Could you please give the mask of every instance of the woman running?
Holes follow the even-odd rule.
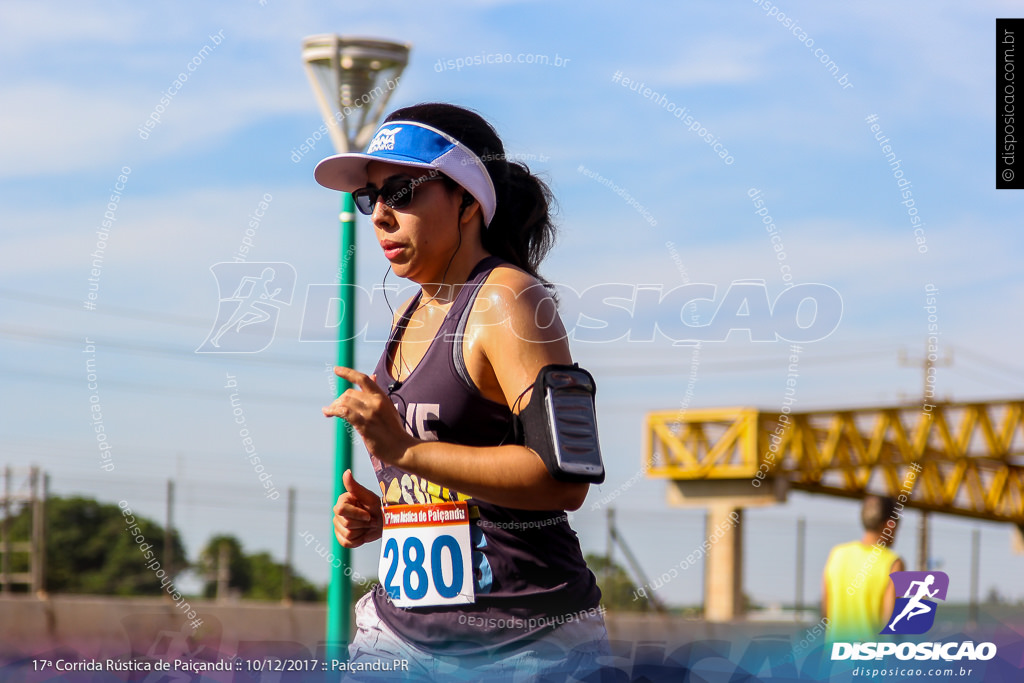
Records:
[[[318,163],[314,177],[325,187],[352,192],[358,209],[370,216],[377,241],[394,274],[420,286],[416,294],[398,309],[387,344],[371,376],[343,366],[334,371],[353,385],[322,412],[348,421],[363,439],[379,482],[379,495],[344,473],[345,490],[334,507],[334,527],[339,544],[350,549],[383,538],[379,583],[356,606],[357,633],[350,647],[351,666],[408,659],[412,678],[446,680],[512,675],[528,680],[544,674],[582,674],[597,667],[596,658],[608,650],[596,578],[587,567],[565,511],[580,508],[588,492],[587,476],[558,476],[551,454],[524,446],[513,423],[531,401],[533,387],[545,366],[568,367],[572,359],[551,292],[536,270],[554,240],[549,189],[522,164],[508,161],[495,130],[478,114],[450,104],[422,104],[394,111],[379,128],[365,152],[336,155]]]

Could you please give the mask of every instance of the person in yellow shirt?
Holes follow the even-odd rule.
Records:
[[[890,573],[906,569],[903,560],[888,547],[894,542],[901,505],[891,498],[871,495],[864,499],[861,514],[864,534],[860,540],[837,545],[831,551],[825,566],[822,591],[822,612],[827,621],[826,639],[830,642],[859,642],[879,640],[879,634],[891,615],[895,601],[895,589],[889,578]]]

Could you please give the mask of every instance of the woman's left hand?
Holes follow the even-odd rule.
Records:
[[[360,434],[369,453],[386,463],[395,464],[410,446],[418,441],[406,432],[400,416],[388,396],[376,383],[373,377],[343,366],[338,366],[334,368],[335,374],[353,385],[323,410],[325,417],[338,417],[347,421]]]

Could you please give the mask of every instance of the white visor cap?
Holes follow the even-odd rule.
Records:
[[[484,225],[490,224],[496,210],[496,192],[489,173],[478,156],[457,140],[442,131],[422,123],[411,121],[389,121],[379,127],[364,153],[348,153],[331,156],[320,161],[315,168],[314,177],[318,183],[330,189],[351,192],[367,185],[367,164],[371,161],[381,161],[418,168],[434,169],[443,173],[459,184],[479,202],[483,211]]]

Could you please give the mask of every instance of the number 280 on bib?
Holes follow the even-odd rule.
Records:
[[[384,523],[381,554],[378,571],[381,582],[393,604],[399,607],[418,607],[473,603],[475,599],[473,584],[468,508],[465,502],[418,505],[391,505],[384,508]]]

